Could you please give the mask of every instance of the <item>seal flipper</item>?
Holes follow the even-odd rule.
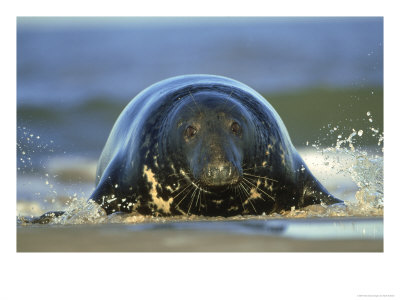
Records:
[[[38,224],[47,224],[51,221],[65,213],[64,211],[49,211],[51,212],[47,212],[42,215],[41,216],[32,218],[29,222],[29,223]]]
[[[330,194],[322,184],[309,172],[309,178],[306,180],[303,191],[303,194],[299,202],[300,207],[306,206],[314,204],[323,204],[330,205],[340,203],[344,203],[343,201],[337,198]]]
[[[123,172],[122,166],[125,164],[119,162],[119,157],[117,154],[109,164],[102,174],[100,179],[94,191],[90,197],[88,201],[92,200],[101,206],[105,210],[107,214],[111,214],[115,212],[120,211],[118,204],[120,203],[119,198],[120,191],[119,188],[120,176],[122,176]]]
[[[117,200],[115,193],[115,183],[112,182],[112,176],[107,176],[102,178],[94,191],[90,197],[88,201],[92,200],[101,206],[106,212],[108,214],[118,211]]]

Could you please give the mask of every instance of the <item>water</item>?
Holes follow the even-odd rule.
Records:
[[[241,220],[215,220],[211,221],[199,220],[182,221],[166,220],[162,223],[152,222],[137,224],[125,224],[121,223],[107,224],[88,224],[55,226],[57,225],[18,227],[17,250],[23,252],[50,251],[61,252],[70,251],[111,252],[109,251],[127,252],[229,252],[328,252],[383,252],[383,223],[381,218],[352,218],[284,219],[273,219],[263,220],[255,218],[249,218]]]
[[[33,166],[40,170],[50,156],[40,148],[51,147],[53,156],[97,159],[114,122],[125,105],[141,90],[158,81],[172,76],[195,73],[202,73],[222,75],[244,82],[266,96],[274,106],[280,107],[285,101],[274,101],[273,95],[285,92],[318,87],[328,87],[336,91],[349,88],[356,88],[350,92],[354,104],[360,95],[359,89],[365,88],[369,90],[369,97],[362,96],[364,102],[369,98],[379,103],[383,81],[383,18],[182,18],[123,18],[119,19],[51,18],[17,18],[17,140],[25,149],[31,146],[25,138],[25,132],[40,137],[41,146],[30,152]],[[285,120],[284,110],[281,116],[288,125],[295,143],[304,142],[305,136],[301,135],[302,140],[296,140],[298,127],[291,124],[291,119]],[[321,93],[307,96],[320,97],[321,103],[328,93]],[[319,128],[321,124],[312,124],[311,128]],[[292,103],[290,111],[298,111]],[[330,102],[336,103],[337,94]],[[379,117],[383,114],[379,111],[374,114]],[[345,106],[349,99],[343,99]]]
[[[96,227],[106,232],[108,226],[121,226],[121,235],[136,229],[150,234],[148,224],[157,224],[161,230],[165,223],[172,223],[172,229],[185,228],[190,231],[216,226],[224,233],[259,234],[274,222],[285,228],[278,237],[303,239],[312,232],[318,241],[324,231],[342,238],[382,240],[383,232],[382,220],[384,203],[383,192],[383,20],[379,18],[329,18],[293,19],[289,18],[221,19],[132,19],[116,20],[92,19],[40,19],[18,18],[17,38],[17,214],[20,218],[18,228],[21,236],[30,229],[45,235],[52,230],[58,235],[72,225],[90,235]],[[140,90],[157,81],[172,76],[191,73],[208,73],[228,76],[248,84],[267,97],[277,110],[287,126],[293,141],[313,173],[334,195],[346,201],[346,206],[317,206],[257,217],[234,217],[229,219],[190,217],[159,218],[116,214],[107,217],[95,206],[85,201],[94,189],[94,176],[98,157],[114,122],[123,108]],[[23,217],[37,216],[49,210],[67,210],[66,214],[50,225],[39,227],[23,226]],[[327,223],[322,228],[317,219],[324,219]],[[352,218],[353,225],[348,226],[346,218]],[[295,223],[294,219],[307,221]]]
[[[54,20],[19,18],[17,32],[18,105],[48,105],[54,107],[78,105],[98,97],[125,101],[149,85],[169,77],[185,74],[216,74],[234,78],[246,83],[258,91],[271,93],[277,91],[320,85],[340,87],[352,85],[383,85],[383,18],[201,18],[167,19],[126,18],[118,20],[70,18]]]

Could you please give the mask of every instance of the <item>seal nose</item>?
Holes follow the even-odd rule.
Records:
[[[240,178],[240,173],[238,169],[231,163],[222,163],[220,164],[212,164],[206,167],[203,173],[201,180],[205,185],[212,187],[225,186],[225,185],[234,184],[238,182]]]

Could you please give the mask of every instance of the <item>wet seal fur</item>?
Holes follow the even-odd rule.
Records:
[[[210,216],[257,215],[288,210],[294,206],[298,208],[313,204],[330,204],[343,202],[330,194],[312,174],[292,144],[282,120],[272,106],[259,93],[240,82],[225,77],[210,75],[188,75],[170,78],[157,83],[142,91],[126,106],[113,127],[99,160],[96,178],[96,188],[90,198],[102,206],[108,214],[116,212],[136,212],[147,215],[163,216],[192,214]]]
[[[100,158],[97,172],[96,189],[90,198],[101,205],[108,213],[137,211],[142,214],[163,215],[194,214],[208,216],[225,216],[269,213],[321,203],[330,204],[341,202],[330,194],[311,173],[291,142],[287,131],[280,117],[270,104],[256,91],[237,81],[224,77],[209,75],[189,75],[167,79],[151,86],[140,93],[125,108],[114,125]]]

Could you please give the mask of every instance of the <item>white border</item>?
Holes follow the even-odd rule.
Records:
[[[396,139],[399,135],[397,122],[398,80],[398,13],[397,6],[376,1],[274,1],[270,4],[263,1],[242,1],[235,6],[232,1],[198,1],[194,2],[169,0],[161,1],[71,1],[17,1],[2,9],[1,24],[2,49],[1,62],[2,104],[7,109],[2,109],[2,179],[3,201],[1,223],[2,239],[1,254],[2,264],[1,269],[2,295],[9,295],[5,299],[41,299],[54,298],[61,299],[92,298],[96,299],[135,298],[212,299],[216,298],[251,299],[357,299],[356,294],[395,294],[397,299],[400,295],[397,281],[399,248],[397,240],[399,215],[397,190],[399,145]],[[15,254],[15,93],[16,89],[15,34],[16,16],[38,16],[42,15],[68,16],[109,15],[120,16],[124,15],[217,16],[269,16],[273,15],[288,16],[384,16],[385,32],[384,50],[385,70],[385,236],[385,252],[381,254],[287,254],[283,253],[239,254],[38,254]]]

